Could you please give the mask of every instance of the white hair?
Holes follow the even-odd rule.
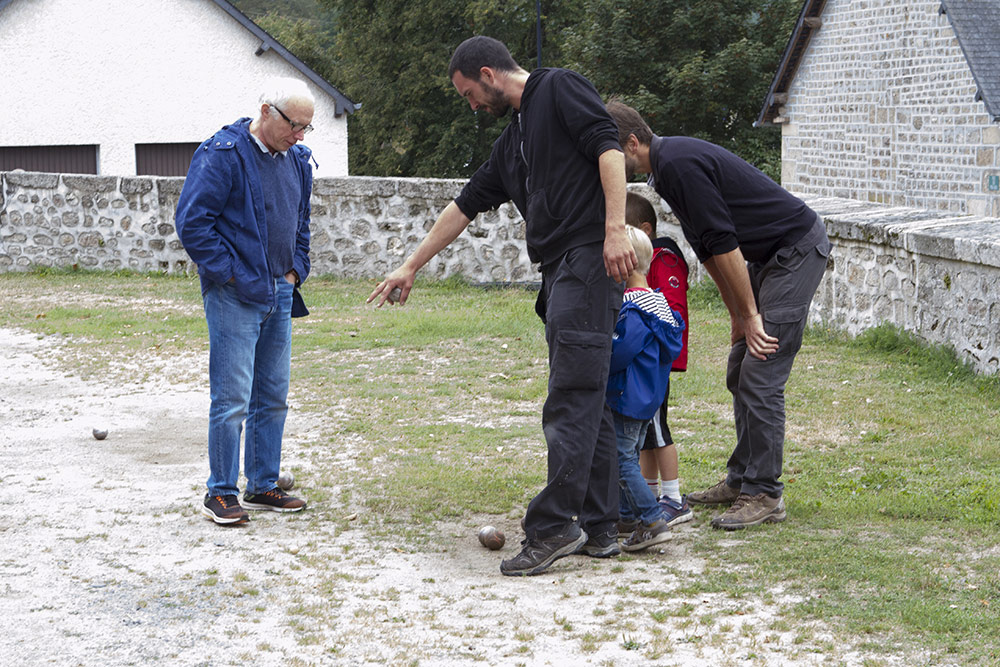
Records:
[[[634,270],[639,273],[644,275],[648,273],[652,259],[653,251],[652,244],[647,234],[639,228],[630,225],[626,225],[627,236],[632,246],[637,258],[637,262]]]
[[[267,81],[259,98],[259,104],[266,104],[283,108],[290,101],[294,99],[307,101],[314,106],[316,100],[305,82],[294,78],[274,78]]]

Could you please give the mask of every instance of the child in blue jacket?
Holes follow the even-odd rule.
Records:
[[[638,459],[638,445],[644,441],[649,422],[663,401],[672,365],[681,349],[684,324],[679,315],[672,311],[662,294],[649,288],[645,276],[649,268],[653,253],[651,242],[645,233],[634,227],[627,227],[627,233],[636,255],[637,265],[627,280],[623,303],[615,329],[606,399],[613,412],[617,441],[619,473],[621,523],[628,524],[637,520],[638,524],[621,546],[626,551],[638,551],[669,540],[671,530],[655,495],[650,489],[640,471]]]

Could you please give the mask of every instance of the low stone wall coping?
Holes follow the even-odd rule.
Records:
[[[1000,219],[975,216],[957,216],[952,212],[926,210],[869,203],[843,199],[799,195],[812,208],[824,218],[830,235],[840,238],[892,245],[911,252],[947,259],[1000,267]]]

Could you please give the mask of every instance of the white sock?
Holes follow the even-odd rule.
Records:
[[[647,478],[643,478],[649,487],[650,491],[653,493],[654,497],[659,498],[659,487],[658,478],[652,478],[654,479]]]
[[[680,503],[682,499],[679,489],[679,479],[669,480],[670,481],[665,480],[661,482],[662,495],[666,496],[676,503]]]

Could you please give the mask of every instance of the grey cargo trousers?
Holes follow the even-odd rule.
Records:
[[[779,479],[782,473],[786,415],[784,392],[794,359],[800,348],[811,301],[825,271],[830,245],[822,219],[817,216],[817,224],[796,244],[781,249],[769,260],[762,263],[749,262],[747,266],[758,309],[762,316],[765,331],[779,340],[778,351],[761,361],[748,354],[745,338],[733,344],[728,360],[727,386],[733,397],[737,443],[728,463],[727,484],[751,495],[765,493],[773,497],[781,497],[783,486]]]

